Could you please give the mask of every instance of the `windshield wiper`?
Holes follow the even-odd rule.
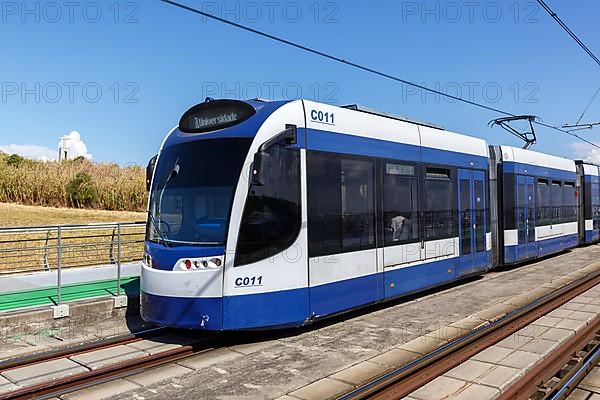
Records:
[[[168,242],[168,241],[163,235],[159,225],[156,220],[151,211],[149,211],[148,214],[148,218],[155,231],[156,231],[159,239],[159,243],[162,242],[162,244],[168,247],[172,247]]]
[[[163,184],[159,195],[158,204],[158,208],[157,213],[160,219],[162,204],[162,199],[166,188],[170,181],[175,178],[178,174],[180,169],[179,163],[179,159],[177,159],[169,175]],[[149,220],[157,233],[160,240],[164,245],[168,247],[173,247],[167,242],[170,242],[164,236],[160,228],[160,224],[156,220],[150,209],[148,213]]]
[[[160,192],[158,204],[158,214],[160,215],[162,212],[162,201],[165,190],[170,182],[172,180],[178,176],[180,170],[179,159],[179,157],[175,162],[175,163],[169,175],[163,185]]]

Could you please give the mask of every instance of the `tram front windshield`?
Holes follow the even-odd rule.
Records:
[[[225,244],[228,224],[235,189],[242,171],[242,167],[251,143],[251,139],[243,138],[210,139],[176,145],[165,149],[161,153],[155,171],[151,192],[147,232],[147,240],[170,247],[177,246],[220,246]]]

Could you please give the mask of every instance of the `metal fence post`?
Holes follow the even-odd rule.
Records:
[[[46,238],[44,246],[44,267],[46,271],[50,271],[49,258],[48,260],[49,243],[51,232],[51,230],[48,230],[46,234]]]
[[[109,261],[111,264],[115,264],[114,249],[115,229],[113,226],[110,242],[109,249]]]
[[[57,228],[57,297],[58,305],[62,304],[61,303],[61,283],[62,285],[61,276],[61,271],[62,239],[62,229],[59,225]]]
[[[117,296],[120,296],[121,288],[120,289],[121,281],[121,224],[120,222],[117,226],[118,235],[117,242]]]

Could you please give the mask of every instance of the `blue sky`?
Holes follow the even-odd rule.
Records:
[[[0,148],[42,152],[56,149],[59,137],[77,130],[95,161],[144,164],[156,152],[165,134],[176,124],[184,110],[208,96],[223,97],[304,98],[338,104],[358,103],[373,108],[428,121],[458,132],[481,137],[495,144],[521,144],[499,128],[488,128],[487,123],[499,115],[419,92],[404,86],[199,17],[156,0],[74,1],[71,6],[51,1],[2,2],[0,13],[1,51]],[[575,122],[600,84],[600,69],[534,1],[437,2],[433,1],[259,1],[253,2],[181,0],[215,14],[407,79],[517,114],[535,114],[551,125]],[[600,1],[550,0],[546,1],[595,53],[600,55],[600,38],[597,17],[600,13]],[[600,154],[573,138],[544,128],[538,128],[538,144],[533,149],[567,157],[593,157],[600,162]],[[600,121],[600,101],[598,97],[583,120]],[[599,128],[579,134],[600,143]]]

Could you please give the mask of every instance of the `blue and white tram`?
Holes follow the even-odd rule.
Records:
[[[580,242],[587,244],[593,243],[600,240],[600,167],[592,164],[581,161],[577,161],[579,190],[579,203],[580,215],[579,220]]]
[[[485,271],[492,267],[492,244],[489,206],[488,145],[482,140],[445,131],[434,126],[354,108],[342,108],[301,100],[280,102],[209,100],[185,112],[178,126],[166,137],[155,164],[150,193],[148,225],[141,282],[143,318],[162,325],[213,330],[230,330],[300,326],[322,317],[421,290]]]
[[[578,208],[576,191],[577,173],[574,161],[537,152],[506,146],[498,146],[493,149],[498,167],[498,173],[501,178],[499,189],[499,209],[503,211],[500,221],[500,247],[504,249],[499,258],[499,264],[511,264],[548,255],[577,246],[579,242],[578,227]]]

